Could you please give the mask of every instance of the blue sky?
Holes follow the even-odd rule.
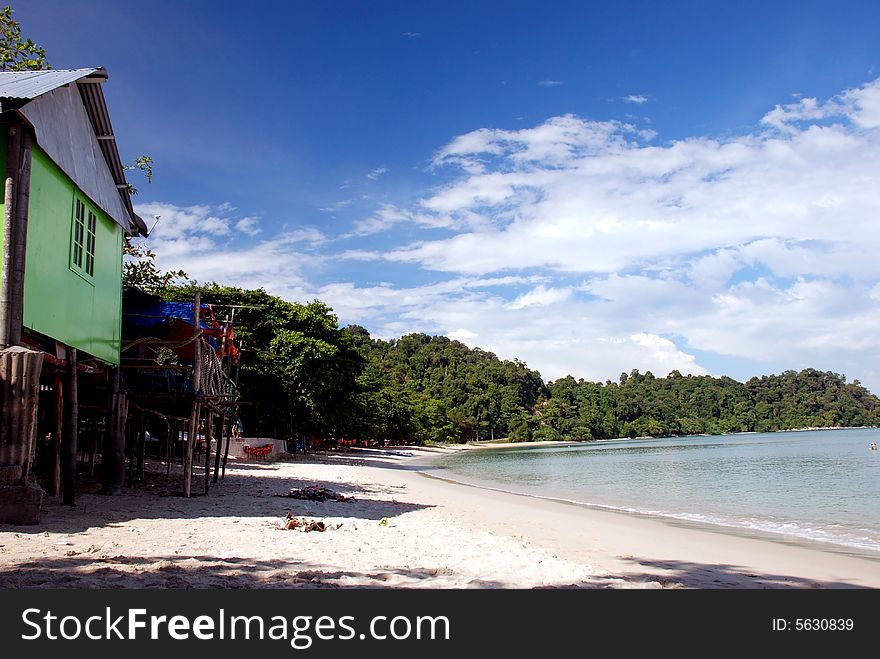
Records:
[[[444,334],[536,367],[549,379],[566,374],[603,381],[632,369],[749,376],[808,366],[845,373],[880,391],[880,235],[875,226],[880,213],[880,4],[873,2],[460,2],[252,2],[197,1],[136,3],[38,0],[13,3],[24,32],[45,47],[55,69],[103,65],[111,72],[105,90],[123,158],[150,154],[157,165],[153,184],[135,180],[140,214],[161,219],[149,242],[167,268],[184,268],[197,280],[263,287],[294,302],[318,297],[332,305],[343,324],[358,323],[384,339],[415,331]]]

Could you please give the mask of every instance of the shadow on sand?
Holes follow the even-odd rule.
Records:
[[[847,589],[863,588],[848,582],[806,579],[789,575],[755,572],[749,571],[741,566],[719,563],[700,563],[671,560],[655,560],[643,558],[631,557],[627,560],[645,568],[663,570],[663,575],[656,572],[635,573],[627,571],[626,580],[636,582],[655,582],[664,587],[678,587],[712,589]],[[620,575],[595,575],[596,580],[612,582],[620,579]]]
[[[16,526],[0,524],[0,531],[26,535],[45,533],[76,533],[95,527],[108,526],[136,519],[193,519],[209,517],[224,518],[230,517],[283,518],[288,511],[296,516],[349,517],[367,520],[378,520],[384,517],[392,518],[409,512],[434,507],[397,500],[404,495],[398,488],[337,481],[325,482],[286,477],[271,477],[269,473],[280,470],[273,464],[239,463],[227,472],[225,479],[212,486],[208,495],[204,496],[203,479],[199,474],[193,480],[193,497],[187,500],[180,495],[180,475],[166,476],[160,464],[149,464],[144,479],[125,489],[121,495],[108,497],[99,494],[100,486],[96,480],[84,480],[78,492],[76,507],[62,505],[59,499],[44,497],[42,522],[35,526]],[[295,499],[286,496],[290,490],[316,484],[327,487],[346,496],[354,497],[353,501],[315,501]],[[161,467],[163,472],[149,471]],[[361,498],[366,493],[370,498]]]
[[[33,561],[0,571],[0,588],[213,588],[260,589],[273,588],[393,588],[424,585],[438,578],[438,570],[417,567],[386,569],[380,572],[364,572],[330,569],[308,561],[284,560],[261,561],[250,558],[200,556],[186,557],[176,556],[134,557],[120,556],[102,559],[82,556]],[[476,588],[501,588],[503,584],[488,580],[476,580],[469,585]]]

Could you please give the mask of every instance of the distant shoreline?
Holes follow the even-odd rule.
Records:
[[[688,435],[671,435],[609,438],[583,440],[525,441],[519,442],[500,439],[481,441],[470,441],[464,444],[449,444],[448,447],[493,448],[502,448],[514,446],[550,446],[581,445],[596,443],[666,439],[681,439],[689,437],[718,437],[759,434],[791,433],[796,432],[871,429],[880,429],[880,426],[827,426],[825,427],[809,427],[793,429],[786,429],[771,431],[744,431],[720,433],[719,434],[703,433]]]

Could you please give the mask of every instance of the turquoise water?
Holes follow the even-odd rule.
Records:
[[[880,441],[880,429],[849,429],[839,430],[595,442],[579,445],[512,447],[461,452],[446,457],[432,467],[435,475],[471,484],[598,507],[771,534],[780,538],[817,541],[842,549],[880,557],[880,451],[869,451],[870,443]]]

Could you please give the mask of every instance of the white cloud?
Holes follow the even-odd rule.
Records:
[[[160,217],[160,222],[147,240],[147,244],[157,253],[156,261],[158,268],[172,270],[183,269],[193,279],[203,282],[215,282],[252,288],[264,287],[276,294],[291,298],[302,298],[309,288],[305,274],[323,263],[323,257],[314,253],[313,249],[327,239],[318,229],[306,227],[280,233],[267,240],[252,243],[252,239],[260,230],[257,219],[251,216],[237,217],[230,215],[235,209],[226,203],[215,206],[201,205],[184,207],[162,202],[136,204],[135,211],[143,217]]]
[[[557,80],[551,79],[544,79],[536,83],[540,86],[547,87],[556,87],[564,85],[564,81]]]
[[[367,174],[367,178],[371,180],[376,180],[382,176],[390,171],[389,168],[383,165],[375,168]]]
[[[254,236],[261,232],[258,219],[253,217],[246,217],[237,221],[234,226],[237,230],[250,236]]]
[[[354,230],[343,237],[364,236],[380,233],[388,230],[397,224],[410,222],[424,228],[446,228],[460,225],[460,221],[440,213],[433,213],[417,212],[401,209],[391,204],[384,204],[369,217],[355,222]]]
[[[478,278],[494,273],[549,272],[552,281],[498,301],[498,307],[515,316],[507,331],[523,337],[493,340],[558,365],[551,346],[570,356],[568,369],[577,373],[592,369],[596,358],[573,347],[624,337],[612,353],[662,364],[681,363],[694,373],[704,368],[683,350],[661,346],[672,362],[648,356],[646,343],[633,340],[635,336],[679,337],[676,342],[735,367],[732,357],[777,368],[815,366],[839,371],[873,373],[875,388],[880,381],[865,355],[880,350],[877,303],[880,199],[875,191],[880,172],[880,80],[822,102],[808,98],[771,110],[753,133],[725,139],[695,137],[653,146],[631,123],[591,121],[568,114],[522,130],[480,129],[457,137],[434,154],[433,167],[458,168],[458,175],[419,201],[418,212],[439,214],[462,227],[457,235],[398,246],[383,253],[388,261]],[[464,327],[482,337],[493,334],[475,323],[479,310],[451,299],[436,320],[448,332]],[[570,316],[581,309],[590,320],[576,335],[566,334]],[[543,348],[537,349],[527,339],[539,326]],[[563,282],[577,272],[584,280],[575,290]],[[431,317],[430,310],[420,310],[419,318]],[[456,321],[458,307],[469,309]],[[553,294],[565,303],[554,305]]]
[[[570,288],[556,288],[540,285],[519,296],[507,306],[511,309],[519,309],[527,307],[540,306],[547,306],[559,303],[568,300],[572,292]]]
[[[404,36],[408,38],[414,38],[422,36],[419,32],[406,31],[406,32],[401,33],[403,37]]]
[[[638,94],[634,94],[626,96],[621,99],[628,103],[639,104],[644,104],[649,100],[647,96]]]
[[[183,258],[166,267],[196,268],[198,277],[264,286],[291,299],[318,297],[332,305],[343,323],[357,322],[385,339],[415,330],[445,334],[508,358],[519,357],[551,379],[567,374],[605,381],[634,368],[664,376],[667,372],[728,374],[738,377],[809,366],[846,373],[880,392],[880,286],[880,235],[875,226],[880,213],[880,80],[822,101],[807,98],[770,110],[751,133],[722,139],[700,136],[657,144],[650,133],[630,123],[560,116],[520,130],[482,128],[455,137],[433,154],[431,172],[442,181],[410,206],[386,203],[332,243],[316,229],[232,249],[228,247],[250,226],[227,209],[157,205],[137,209],[142,216],[163,215],[156,239],[165,241],[159,254]],[[371,242],[329,257],[340,239],[371,237]],[[347,271],[369,267],[371,284],[354,282]],[[420,240],[396,244],[394,229],[404,227]],[[421,286],[407,283],[407,272],[417,272]],[[331,262],[339,269],[321,277]]]

